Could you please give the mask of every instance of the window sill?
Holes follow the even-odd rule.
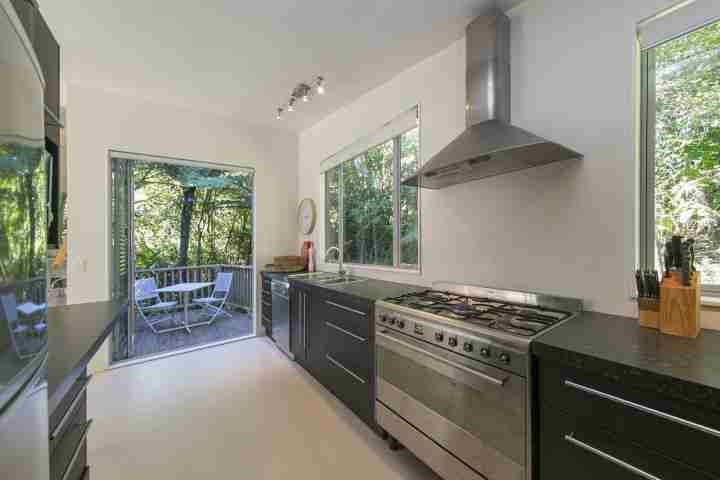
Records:
[[[703,309],[720,311],[720,297],[710,296],[701,296],[701,305]]]

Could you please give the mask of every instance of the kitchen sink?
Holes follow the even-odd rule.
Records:
[[[312,283],[325,286],[339,286],[352,284],[367,281],[364,278],[346,275],[339,275],[335,273],[323,272],[315,272],[310,273],[290,275],[291,278],[305,279]]]
[[[340,276],[332,278],[320,280],[318,283],[325,285],[344,285],[356,283],[366,281],[366,279],[358,277],[346,276]]]

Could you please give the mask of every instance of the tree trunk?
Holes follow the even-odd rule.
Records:
[[[187,266],[188,262],[188,255],[191,223],[195,201],[196,187],[185,187],[183,190],[183,202],[181,214],[180,237],[180,242],[178,256],[178,266]]]

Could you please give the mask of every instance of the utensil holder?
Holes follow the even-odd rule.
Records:
[[[639,325],[643,327],[658,329],[660,322],[660,299],[654,298],[640,297],[642,298],[638,298],[639,316]]]
[[[659,326],[661,332],[666,334],[691,338],[696,338],[700,331],[700,303],[701,297],[700,286],[701,282],[699,272],[691,273],[690,286],[683,285],[681,272],[671,272],[671,276],[663,279],[661,284]]]

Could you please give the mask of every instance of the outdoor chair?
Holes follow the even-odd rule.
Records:
[[[157,287],[154,277],[136,280],[135,285],[135,303],[137,312],[151,330],[157,334],[175,330],[175,328],[159,330],[156,326],[156,324],[170,319],[175,320],[177,301],[163,301],[157,291]]]
[[[222,272],[217,274],[213,291],[210,297],[198,298],[193,299],[193,304],[200,305],[209,317],[208,324],[212,324],[218,315],[225,315],[232,318],[232,315],[224,309],[228,297],[230,292],[233,276],[232,272]]]
[[[32,337],[41,335],[46,329],[47,325],[44,319],[37,321],[37,316],[47,309],[47,305],[38,305],[28,302],[18,306],[15,294],[10,293],[0,296],[0,302],[2,305],[3,315],[6,319],[13,347],[18,357],[22,359],[28,358],[34,356],[37,352],[37,348],[33,348],[33,344],[38,342],[33,342]],[[44,345],[44,342],[39,342],[38,346]],[[21,321],[21,318],[25,318],[26,322]]]

